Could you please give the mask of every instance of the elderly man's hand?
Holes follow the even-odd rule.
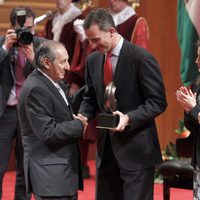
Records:
[[[77,115],[74,115],[74,119],[78,119],[81,120],[82,124],[83,122],[84,128],[84,132],[82,133],[85,133],[88,125],[88,121],[87,117],[85,117],[81,114],[80,113],[76,116]]]

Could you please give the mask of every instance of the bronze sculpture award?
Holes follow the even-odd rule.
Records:
[[[104,105],[106,112],[107,113],[102,113],[98,114],[97,126],[95,127],[105,129],[110,129],[114,128],[118,125],[119,121],[119,116],[117,115],[113,115],[112,112],[116,111],[117,107],[117,100],[115,98],[115,94],[116,88],[113,82],[110,82],[107,86],[105,90],[104,99]]]

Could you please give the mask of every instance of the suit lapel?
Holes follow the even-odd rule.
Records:
[[[96,91],[96,95],[98,95],[98,98],[96,99],[99,99],[99,104],[102,108],[103,110],[104,108],[104,104],[103,106],[104,101],[104,97],[105,89],[103,78],[104,77],[103,74],[103,69],[105,57],[103,53],[102,55],[100,52],[96,53],[101,55],[99,57],[99,55],[95,57],[94,62],[92,65],[93,67],[93,71],[91,72],[92,76],[91,76],[94,80],[93,79],[94,88]]]
[[[34,72],[41,81],[48,87],[51,92],[52,93],[53,93],[59,102],[67,111],[72,117],[72,113],[70,109],[67,105],[62,96],[58,90],[53,84],[54,83],[50,83],[52,82],[40,72],[37,70],[34,71]]]
[[[119,77],[122,77],[126,72],[126,67],[130,65],[129,51],[127,51],[128,47],[127,49],[127,44],[126,40],[124,40],[121,51],[120,52],[119,58],[117,63],[113,79],[114,84],[115,82],[115,87],[117,83],[120,82],[121,78]]]
[[[69,100],[67,95],[68,91],[68,87],[61,81],[58,83],[61,88],[64,92],[67,100],[68,101],[68,105],[67,108],[70,112],[73,117],[73,111],[72,106],[70,100]]]

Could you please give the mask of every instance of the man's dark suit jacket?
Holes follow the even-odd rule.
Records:
[[[5,36],[1,36],[0,39],[0,117],[1,117],[3,113],[11,91],[13,87],[15,79],[15,65],[14,52],[14,48],[10,51],[9,52],[5,52],[5,51],[2,46],[3,46],[5,40]],[[25,78],[34,68],[34,67],[32,63],[27,62],[25,68],[24,67],[24,72]],[[35,49],[45,40],[44,38],[36,37],[34,37],[33,44]]]
[[[49,79],[36,69],[27,78],[22,89],[18,105],[18,110],[22,134],[22,138],[24,149],[24,163],[27,192],[33,192],[40,196],[66,196],[75,194],[78,188],[82,189],[82,178],[80,169],[80,161],[78,145],[78,137],[82,136],[83,128],[83,124],[79,119],[73,120],[71,109],[67,105],[56,87],[51,83]]]
[[[151,167],[162,160],[156,127],[154,119],[165,110],[167,105],[163,82],[159,67],[155,59],[145,50],[124,40],[124,42],[120,53],[113,80],[116,87],[117,110],[121,111],[122,113],[127,114],[130,119],[130,127],[119,133],[109,133],[114,154],[120,167],[126,170],[133,170]],[[103,84],[103,71],[104,55],[97,51],[88,57],[86,65],[86,82],[88,86],[88,89],[86,93],[79,112],[91,119],[95,115],[97,111],[104,112],[104,94],[105,88]],[[101,130],[97,137],[97,167],[100,167],[101,162],[104,151],[104,147],[107,130]]]

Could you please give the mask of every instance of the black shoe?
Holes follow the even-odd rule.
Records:
[[[90,177],[89,167],[86,165],[87,166],[82,166],[82,171],[84,180],[85,179],[89,179]]]

